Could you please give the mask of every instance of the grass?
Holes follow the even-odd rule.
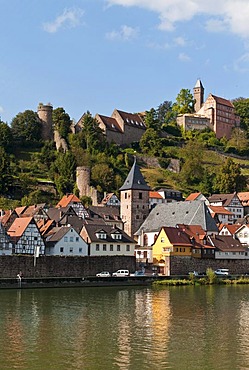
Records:
[[[236,279],[229,279],[217,278],[217,276],[214,280],[210,280],[208,276],[207,277],[197,278],[190,277],[189,279],[167,279],[153,282],[153,286],[168,286],[199,285],[232,285],[249,284],[249,277],[244,277],[242,276]]]

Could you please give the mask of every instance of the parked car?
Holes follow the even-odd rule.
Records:
[[[97,277],[109,277],[112,275],[107,271],[103,271],[101,272],[96,274]]]
[[[115,277],[123,277],[128,276],[130,275],[129,270],[123,269],[119,269],[121,270],[117,270],[116,272],[113,272],[112,276]]]
[[[135,272],[130,274],[130,276],[145,276],[145,273],[141,270],[137,270],[139,271],[135,271]]]
[[[228,276],[229,274],[229,269],[220,268],[222,269],[217,269],[215,272],[216,275],[219,276]]]

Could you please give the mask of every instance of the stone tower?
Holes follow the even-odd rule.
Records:
[[[81,166],[76,168],[76,183],[79,190],[79,197],[86,196],[88,196],[89,192],[90,184],[90,168],[85,166]]]
[[[194,92],[195,105],[194,108],[195,108],[195,112],[198,112],[201,108],[204,102],[204,88],[200,79],[198,79],[193,90]]]
[[[46,105],[41,104],[43,103],[39,103],[37,110],[37,113],[42,123],[42,139],[45,140],[53,140],[53,123],[52,118],[53,106],[49,103]]]
[[[149,213],[149,194],[150,188],[146,183],[143,177],[137,164],[135,159],[132,167],[124,183],[120,189],[120,212],[121,218],[124,223],[124,231],[130,236],[134,238],[135,233],[147,217]]]

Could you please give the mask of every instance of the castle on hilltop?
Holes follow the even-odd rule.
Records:
[[[234,106],[231,101],[214,95],[210,93],[204,102],[204,88],[200,79],[198,79],[193,90],[194,91],[195,107],[195,113],[190,113],[182,114],[178,115],[177,120],[177,124],[183,127],[185,131],[194,129],[198,130],[202,130],[208,128],[215,132],[216,138],[221,139],[219,138],[226,137],[228,140],[230,137],[233,129],[240,126],[240,118],[235,114],[235,110]]]

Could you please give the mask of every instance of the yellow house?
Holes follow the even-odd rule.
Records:
[[[152,254],[153,252],[153,264],[159,266],[159,272],[166,275],[170,275],[170,271],[169,256],[178,256],[191,257],[192,253],[192,248],[193,246],[189,237],[185,232],[180,229],[176,227],[162,227],[155,242],[152,247],[153,249]]]

